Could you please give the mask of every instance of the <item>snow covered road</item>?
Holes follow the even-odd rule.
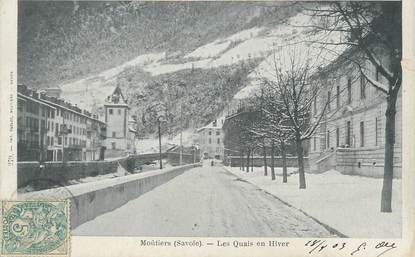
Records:
[[[197,236],[204,237],[208,236],[217,237],[227,236],[242,237],[248,236],[253,237],[275,236],[284,237],[327,237],[331,235],[325,228],[300,212],[284,204],[280,201],[251,184],[239,179],[221,167],[200,167],[192,169],[164,184],[111,212],[107,213],[79,226],[73,231],[73,235],[108,236]]]

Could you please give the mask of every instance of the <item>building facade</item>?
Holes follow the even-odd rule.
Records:
[[[224,133],[222,129],[222,124],[223,126],[224,119],[220,119],[214,121],[203,127],[197,130],[199,137],[198,143],[199,142],[200,152],[201,158],[209,158],[224,159],[224,143],[223,141],[224,137]]]
[[[48,137],[47,132],[48,113],[55,113],[55,107],[41,101],[38,93],[21,86],[19,86],[17,96],[17,151],[18,161],[40,161],[47,160]]]
[[[326,108],[324,117],[317,131],[311,139],[309,143],[310,169],[317,171],[322,171],[334,168],[344,173],[379,177],[383,177],[385,129],[386,94],[369,83],[362,74],[356,65],[340,57],[324,69],[318,78],[324,88],[323,92],[314,102],[312,108],[312,118],[316,119],[321,112]],[[395,176],[401,177],[402,151],[401,153],[402,139],[401,135],[402,121],[401,114],[402,104],[400,91],[397,102],[396,124],[394,170]],[[363,61],[362,67],[366,75],[376,81],[387,85],[387,81],[369,61]],[[344,53],[357,59],[363,59],[357,50],[350,49]],[[388,60],[385,56],[382,60],[383,65],[388,65]]]
[[[28,89],[25,85],[18,85],[18,138],[19,160],[36,161],[76,161],[99,160],[104,158],[104,143],[106,128],[105,123],[99,120],[97,116],[79,108],[59,98],[59,92],[55,88],[50,96],[48,90],[41,92]],[[37,141],[37,146],[40,150],[38,154],[28,154],[26,149],[32,149]],[[29,133],[37,129],[38,133]],[[25,147],[28,143],[29,142],[30,148]],[[33,153],[36,151],[30,150],[29,152]]]

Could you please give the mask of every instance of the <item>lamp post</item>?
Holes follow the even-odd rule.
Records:
[[[159,155],[160,169],[162,169],[163,168],[162,163],[162,157],[161,140],[161,117],[158,117],[158,132],[159,148]]]
[[[182,165],[183,163],[183,152],[182,135],[183,129],[182,112],[182,102],[180,105],[180,146],[179,161],[179,165]]]

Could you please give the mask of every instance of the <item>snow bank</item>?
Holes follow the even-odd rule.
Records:
[[[306,174],[307,189],[300,190],[298,187],[298,174],[292,174],[288,179],[288,183],[284,184],[281,177],[277,177],[276,181],[271,181],[270,177],[263,177],[263,168],[256,168],[253,173],[240,171],[238,167],[226,168],[235,175],[254,184],[297,208],[302,210],[313,217],[330,226],[349,237],[358,238],[392,238],[401,237],[402,229],[402,185],[400,179],[395,179],[393,183],[393,194],[392,213],[380,213],[380,201],[382,185],[382,179],[344,175],[335,170],[331,170],[320,174]]]

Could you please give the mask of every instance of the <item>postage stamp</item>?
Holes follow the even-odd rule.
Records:
[[[1,256],[69,256],[70,250],[70,211],[69,201],[1,201],[1,218],[2,222],[1,237]]]

